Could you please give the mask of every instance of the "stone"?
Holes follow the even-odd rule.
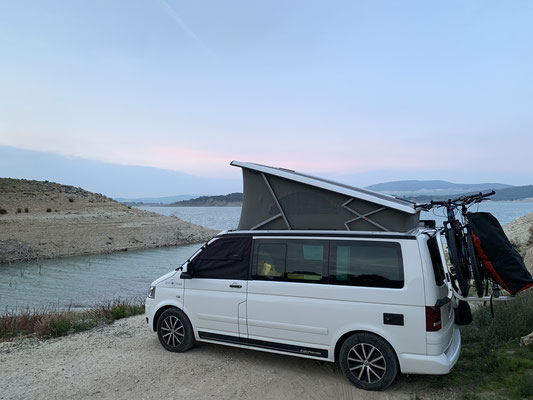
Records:
[[[523,346],[529,346],[533,344],[533,332],[528,335],[524,336],[520,339],[520,345]]]

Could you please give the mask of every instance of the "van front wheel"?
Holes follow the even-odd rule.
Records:
[[[164,311],[160,316],[157,322],[157,333],[160,342],[166,350],[174,352],[183,352],[189,349],[193,346],[195,341],[192,326],[188,318],[181,310],[175,308],[171,308]]]
[[[398,370],[398,363],[394,352],[390,345],[383,339],[372,334],[362,332],[353,334],[343,344],[340,350],[339,357],[339,361],[342,372],[355,386],[367,390],[384,390],[395,380]]]

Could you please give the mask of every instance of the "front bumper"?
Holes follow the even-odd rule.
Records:
[[[150,330],[154,332],[153,321],[153,316],[152,311],[153,309],[152,304],[154,301],[154,299],[148,298],[146,298],[145,307],[145,313],[146,321]]]

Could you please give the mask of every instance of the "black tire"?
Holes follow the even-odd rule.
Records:
[[[477,252],[475,248],[471,234],[467,231],[466,238],[468,255],[469,257],[471,270],[475,285],[476,291],[478,297],[483,297],[484,288],[483,282],[483,278],[481,268],[481,263],[477,255]]]
[[[160,342],[165,349],[172,352],[184,352],[191,348],[195,343],[194,333],[190,322],[186,315],[180,310],[176,308],[171,308],[164,311],[160,316],[157,322],[157,333]]]
[[[339,353],[339,362],[342,372],[353,384],[359,388],[367,390],[377,391],[386,389],[396,378],[398,371],[398,362],[394,351],[390,345],[383,339],[373,334],[361,332],[351,335],[343,344]]]
[[[463,257],[459,255],[461,251],[458,246],[460,243],[457,242],[455,231],[451,229],[446,229],[446,237],[448,245],[448,250],[450,257],[451,262],[454,268],[455,275],[461,296],[466,297],[468,296],[469,288],[469,283],[467,279],[466,273],[466,269],[463,261]]]

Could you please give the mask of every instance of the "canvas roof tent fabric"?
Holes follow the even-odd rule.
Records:
[[[326,230],[407,232],[419,226],[419,212],[414,203],[387,195],[338,183],[285,169],[244,162],[234,161],[230,164],[242,168],[243,174],[243,205],[238,230]]]

